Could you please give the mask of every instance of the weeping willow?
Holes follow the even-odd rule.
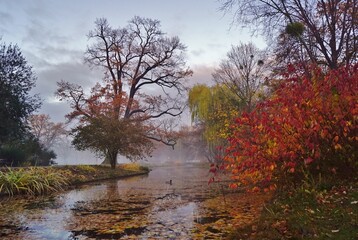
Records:
[[[191,119],[194,124],[201,124],[204,128],[203,136],[207,143],[208,147],[212,149],[219,145],[223,145],[223,143],[229,135],[229,127],[233,119],[238,116],[242,108],[243,104],[228,88],[222,85],[216,85],[211,87],[204,85],[196,85],[190,90],[188,102],[191,114]]]

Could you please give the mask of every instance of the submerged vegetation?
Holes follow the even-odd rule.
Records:
[[[62,190],[69,186],[99,180],[136,175],[137,174],[145,174],[150,170],[146,167],[141,166],[138,164],[132,163],[130,164],[124,164],[120,165],[115,169],[110,169],[109,166],[86,165],[70,166],[42,167],[16,168],[5,168],[0,171],[0,195],[7,195],[12,196],[17,194],[36,195],[44,194],[57,191]]]

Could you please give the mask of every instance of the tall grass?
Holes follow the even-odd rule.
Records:
[[[141,164],[135,163],[124,163],[126,164],[121,164],[118,166],[122,169],[130,171],[147,171],[149,170],[148,167],[140,165]]]
[[[59,173],[54,171],[50,168],[46,169],[30,168],[22,169],[24,168],[17,169],[13,169],[9,168],[5,171],[0,171],[0,194],[6,194],[11,196],[18,193],[25,193],[31,195],[36,195],[61,190],[64,186],[68,185],[66,178]]]
[[[89,173],[92,173],[96,172],[96,168],[92,166],[88,165],[79,165],[75,167],[78,168],[78,169]]]

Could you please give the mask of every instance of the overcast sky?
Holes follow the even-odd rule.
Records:
[[[97,18],[106,17],[112,27],[125,27],[129,20],[135,16],[146,17],[159,20],[163,31],[170,36],[178,36],[187,47],[187,63],[194,72],[191,83],[198,83],[211,82],[211,74],[220,61],[224,58],[232,45],[252,41],[259,47],[264,47],[264,42],[260,39],[251,36],[249,32],[238,27],[231,27],[232,17],[219,11],[220,3],[216,0],[64,0],[0,0],[0,36],[5,43],[18,44],[29,64],[32,65],[37,77],[37,85],[33,92],[39,93],[44,101],[39,113],[49,114],[53,121],[65,121],[64,116],[71,111],[66,103],[58,102],[54,96],[57,81],[64,80],[88,87],[101,80],[102,74],[97,70],[91,70],[83,62],[83,54],[88,44],[86,34],[94,28],[94,22]]]
[[[65,103],[58,103],[54,97],[57,81],[64,80],[85,85],[101,80],[101,73],[97,70],[90,70],[83,62],[83,54],[87,46],[87,33],[94,28],[94,22],[96,18],[105,17],[113,27],[126,26],[128,21],[135,16],[147,17],[160,20],[163,31],[172,36],[178,36],[187,47],[187,60],[188,64],[194,72],[191,82],[210,82],[212,71],[225,56],[231,46],[243,42],[253,41],[259,46],[264,46],[263,41],[251,36],[247,31],[237,27],[230,28],[232,19],[230,15],[225,15],[219,11],[220,3],[216,0],[112,0],[0,0],[0,35],[4,42],[18,44],[29,63],[33,68],[38,78],[35,92],[39,93],[44,102],[40,112],[49,114],[54,121],[64,121],[64,115],[70,111]]]

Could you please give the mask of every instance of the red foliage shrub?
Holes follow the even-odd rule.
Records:
[[[356,173],[357,167],[357,146],[358,138],[357,134],[358,106],[357,100],[358,84],[358,65],[352,67],[335,70],[324,73],[320,68],[312,67],[311,76],[307,77],[291,66],[270,98],[259,104],[253,112],[243,114],[237,118],[232,126],[232,133],[229,139],[229,146],[226,150],[225,163],[225,168],[231,172],[233,178],[240,184],[260,183],[263,188],[268,189],[274,178],[278,178],[297,181],[303,177],[304,173],[317,174],[341,174],[345,176]]]

